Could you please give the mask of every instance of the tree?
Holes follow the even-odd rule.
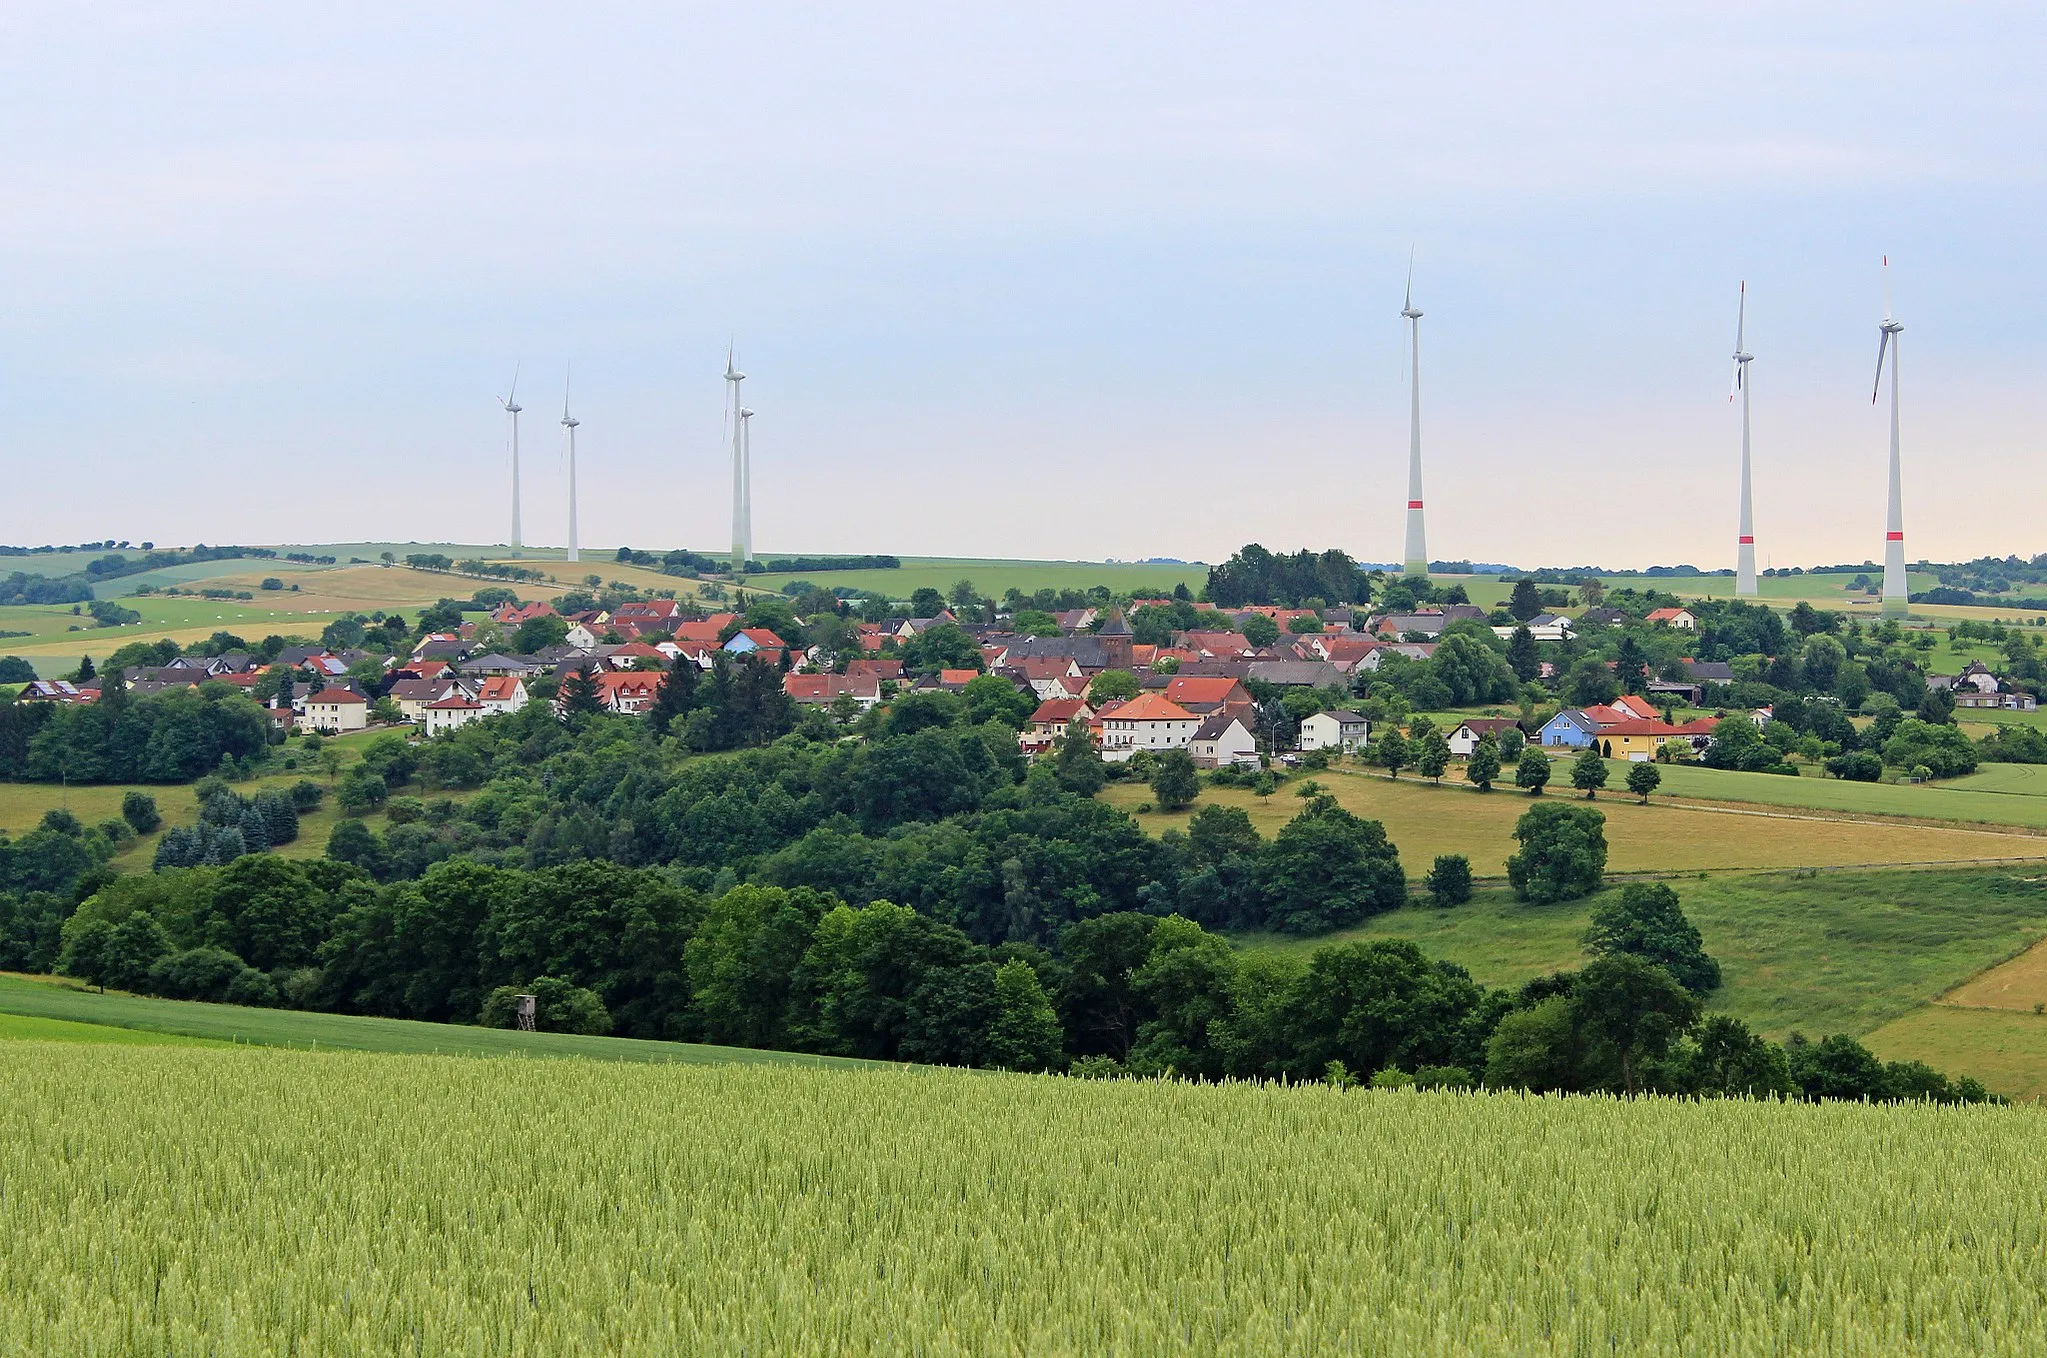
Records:
[[[1052,613],[1036,609],[1020,609],[1011,618],[1011,628],[1020,634],[1032,637],[1057,637],[1060,633],[1058,618]]]
[[[1242,631],[1247,642],[1255,647],[1265,647],[1273,645],[1279,638],[1279,628],[1273,619],[1263,614],[1251,614],[1244,619]]]
[[[1533,681],[1540,675],[1540,661],[1536,642],[1530,629],[1525,625],[1517,625],[1510,636],[1507,652],[1507,662],[1517,678],[1524,683]]]
[[[1624,633],[1621,637],[1616,650],[1615,672],[1624,692],[1637,694],[1641,689],[1647,668],[1647,659],[1639,642],[1632,633]]]
[[[684,718],[694,706],[699,676],[698,666],[686,656],[678,656],[671,664],[657,689],[654,704],[648,715],[649,726],[657,733],[667,734],[673,731],[675,722]]]
[[[1095,748],[1091,730],[1085,720],[1076,717],[1067,727],[1060,739],[1054,758],[1055,775],[1061,787],[1067,791],[1083,796],[1094,796],[1106,782],[1105,764]]]
[[[1539,589],[1533,579],[1523,578],[1514,583],[1508,605],[1508,611],[1519,623],[1524,623],[1540,614],[1543,610]]]
[[[586,662],[564,681],[562,688],[564,712],[570,715],[593,715],[603,711],[603,704],[594,668]]]
[[[524,987],[509,985],[495,988],[485,1000],[477,1020],[482,1027],[515,1028],[518,1022],[518,999],[523,992],[535,998],[535,1023],[539,1031],[605,1036],[613,1030],[613,1020],[601,998],[590,989],[576,986],[561,978],[541,976]]]
[[[1466,764],[1465,773],[1467,780],[1477,785],[1481,792],[1490,792],[1493,781],[1499,777],[1501,770],[1501,761],[1498,742],[1494,734],[1488,732],[1477,742]]]
[[[1395,848],[1380,822],[1362,819],[1338,807],[1330,797],[1317,796],[1276,835],[1261,854],[1260,873],[1273,926],[1283,932],[1313,934],[1344,927],[1379,912],[1398,908],[1406,902],[1406,879]]]
[[[1585,607],[1594,608],[1601,606],[1605,593],[1604,582],[1595,577],[1589,577],[1579,583],[1579,600]]]
[[[1110,701],[1131,699],[1136,697],[1139,691],[1138,680],[1129,670],[1108,669],[1098,673],[1089,686],[1087,696],[1089,703],[1097,708]]]
[[[511,638],[509,643],[519,655],[532,655],[550,647],[561,645],[565,642],[569,625],[567,619],[558,614],[550,613],[530,618],[521,624]]]
[[[1698,1021],[1700,1002],[1662,968],[1633,955],[1617,954],[1601,957],[1579,973],[1571,998],[1572,1014],[1579,1033],[1605,1048],[1618,1060],[1625,1094],[1632,1096],[1638,1092],[1638,1070],[1644,1060],[1664,1057],[1674,1040]]]
[[[1567,699],[1578,708],[1608,704],[1621,694],[1621,686],[1613,671],[1597,659],[1587,658],[1572,670],[1565,687]]]
[[[986,1054],[991,1064],[1005,1069],[1021,1071],[1057,1070],[1063,1063],[1063,1037],[1056,1012],[1033,968],[1019,957],[997,967],[995,982],[996,1016],[987,1033]]]
[[[1432,728],[1425,732],[1417,743],[1414,760],[1417,773],[1439,783],[1441,777],[1448,767],[1450,756],[1446,738],[1440,733]]]
[[[1594,908],[1584,942],[1598,955],[1627,954],[1661,967],[1687,989],[1705,995],[1721,983],[1720,965],[1705,952],[1699,932],[1683,914],[1676,892],[1666,884],[1629,883],[1617,897]]]
[[[1059,936],[1059,949],[1068,969],[1060,994],[1059,1012],[1071,1051],[1077,1055],[1101,1054],[1122,1061],[1128,1058],[1144,1015],[1142,999],[1135,986],[1135,973],[1149,959],[1152,933],[1160,921],[1151,916],[1126,911],[1106,914],[1072,924]]]
[[[934,587],[921,587],[913,592],[910,602],[911,613],[913,617],[922,619],[935,617],[946,609],[944,596]]]
[[[1959,776],[1975,771],[1980,757],[1976,747],[1956,726],[1931,724],[1917,719],[1906,719],[1899,724],[1894,735],[1882,744],[1882,755],[1886,763],[1896,767],[1909,769],[1924,767],[1936,779]]]
[[[1532,796],[1541,796],[1553,772],[1553,763],[1549,756],[1539,747],[1530,745],[1524,749],[1516,765],[1515,776],[1515,786],[1527,789]]]
[[[388,786],[384,779],[359,764],[342,781],[336,793],[337,806],[348,816],[361,816],[374,811],[384,803],[388,796]]]
[[[1884,762],[1879,754],[1866,750],[1856,750],[1828,759],[1825,764],[1826,771],[1837,778],[1851,781],[1878,782],[1882,777]],[[1999,736],[2024,728],[2006,727],[1993,734]]]
[[[1600,887],[1607,859],[1603,814],[1591,807],[1579,808],[1566,803],[1545,801],[1530,807],[1518,820],[1513,834],[1521,848],[1507,860],[1508,879],[1518,898],[1533,904],[1548,904],[1582,897]]]
[[[1660,771],[1652,761],[1631,762],[1626,779],[1627,790],[1640,798],[1642,804],[1647,805],[1650,796],[1660,784],[1661,778]]]
[[[121,818],[139,835],[146,835],[158,829],[163,820],[153,797],[139,790],[131,790],[124,795],[121,805]]]
[[[992,721],[1020,731],[1029,725],[1031,715],[1037,705],[1035,698],[1020,689],[1009,680],[997,675],[983,674],[968,682],[962,691],[969,723],[977,725]]]
[[[1585,792],[1587,800],[1595,800],[1598,789],[1605,786],[1608,776],[1607,766],[1596,745],[1588,747],[1579,754],[1572,764],[1571,777],[1573,787]]]
[[[1218,867],[1234,859],[1256,856],[1265,843],[1243,808],[1208,804],[1192,815],[1187,827],[1188,854],[1196,867]]]
[[[1408,764],[1411,756],[1408,741],[1397,728],[1389,725],[1387,730],[1370,749],[1378,762],[1388,770],[1390,777],[1397,779],[1401,768]]]
[[[1472,876],[1468,857],[1460,854],[1437,855],[1425,880],[1434,905],[1451,906],[1468,902],[1472,895]]]
[[[1165,810],[1177,810],[1190,804],[1198,797],[1200,789],[1199,773],[1190,753],[1185,748],[1173,748],[1161,754],[1150,782],[1159,806]]]

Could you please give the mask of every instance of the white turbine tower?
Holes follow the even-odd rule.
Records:
[[[1751,468],[1750,397],[1747,370],[1754,357],[1745,351],[1745,281],[1742,282],[1738,307],[1737,345],[1733,357],[1735,365],[1734,382],[1742,403],[1742,440],[1738,546],[1735,590],[1737,597],[1752,598],[1758,595],[1754,539]]]
[[[739,411],[742,457],[742,491],[741,544],[743,559],[749,561],[755,559],[752,535],[751,496],[751,464],[750,421],[754,414],[753,409],[742,407]]]
[[[576,562],[580,561],[578,540],[576,466],[576,447],[575,432],[581,423],[571,415],[569,407],[569,378],[565,373],[564,396],[564,412],[560,422],[567,432],[568,484],[569,493],[568,518],[567,561]]]
[[[731,540],[732,572],[735,578],[742,575],[750,546],[750,508],[746,493],[746,468],[740,382],[744,380],[745,374],[736,368],[732,349],[728,345],[728,364],[724,375],[729,385],[733,452],[732,524]]]
[[[1884,318],[1880,326],[1880,347],[1871,404],[1875,404],[1881,391],[1886,352],[1890,359],[1891,385],[1889,482],[1885,559],[1882,589],[1882,612],[1889,617],[1906,613],[1909,593],[1905,566],[1901,479],[1899,373],[1902,325],[1891,314],[1886,256],[1884,260],[1885,301]]]
[[[508,396],[499,401],[510,418],[511,430],[512,480],[512,516],[510,546],[515,552],[522,547],[520,466],[519,460],[518,417],[523,408],[516,401],[516,387],[519,369],[515,364],[515,378]]]
[[[1411,260],[1404,306],[1401,314],[1409,323],[1412,360],[1410,460],[1406,520],[1404,574],[1411,577],[1428,575],[1428,560],[1425,537],[1421,445],[1419,379],[1419,321],[1424,313],[1412,306],[1412,264]]]

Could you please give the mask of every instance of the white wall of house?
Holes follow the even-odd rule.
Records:
[[[1188,747],[1200,723],[1196,718],[1119,721],[1112,716],[1103,720],[1102,756],[1105,761],[1116,762],[1126,761],[1140,749],[1161,750]]]
[[[1351,750],[1365,745],[1368,732],[1367,723],[1353,723],[1347,730],[1333,717],[1325,713],[1316,713],[1305,719],[1301,724],[1297,748],[1303,751],[1334,749]]]

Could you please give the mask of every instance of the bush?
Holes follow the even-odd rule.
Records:
[[[244,968],[227,987],[224,998],[228,1003],[253,1007],[277,1007],[279,1000],[278,988],[266,974],[253,968]]]
[[[1880,780],[1884,767],[1882,758],[1872,751],[1856,750],[1828,759],[1824,766],[1829,774],[1837,778],[1852,781],[1875,782]]]
[[[336,793],[338,807],[349,816],[361,816],[374,811],[385,802],[388,796],[388,787],[384,779],[364,766],[358,766],[343,779]]]
[[[301,814],[317,810],[324,798],[324,788],[309,779],[301,779],[290,788],[289,795],[293,805]]]
[[[202,1000],[219,1002],[226,1000],[230,988],[247,968],[242,959],[232,952],[219,947],[198,947],[171,954],[158,961],[149,971],[148,982],[151,992],[172,998]]]
[[[395,825],[409,824],[424,818],[427,812],[426,804],[422,799],[411,796],[400,796],[389,800],[386,805],[386,813],[391,823]]]
[[[1546,904],[1579,898],[1597,889],[1602,880],[1607,857],[1603,814],[1593,807],[1546,801],[1533,806],[1521,816],[1513,833],[1521,848],[1507,860],[1508,877],[1518,899],[1534,904]]]
[[[612,1030],[612,1020],[601,999],[592,991],[553,977],[539,977],[526,987],[508,986],[498,987],[490,993],[481,1009],[478,1021],[481,1026],[500,1028],[517,1028],[517,996],[530,993],[536,1000],[536,1025],[538,1030],[602,1036]]]
[[[154,798],[141,790],[131,790],[124,795],[121,806],[121,818],[139,835],[152,833],[161,826],[162,818]]]
[[[1472,895],[1472,877],[1468,858],[1458,853],[1437,856],[1425,881],[1434,904],[1438,906],[1452,906],[1468,902]]]

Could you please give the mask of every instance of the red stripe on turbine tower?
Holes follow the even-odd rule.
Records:
[[[1415,510],[1424,508],[1424,503],[1420,500],[1410,500],[1406,506],[1411,510]]]
[[[1754,541],[1754,537],[1747,535],[1741,535],[1738,541],[1738,545],[1753,545]]]
[[[1893,531],[1886,534],[1886,541],[1903,541],[1904,535],[1902,531]]]

